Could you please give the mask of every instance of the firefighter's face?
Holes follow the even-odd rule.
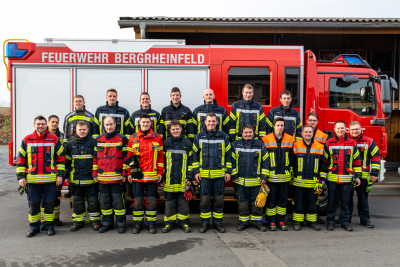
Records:
[[[106,118],[105,118],[104,122],[104,126],[107,133],[111,133],[115,131],[116,125],[116,124],[112,118],[108,117]]]
[[[287,107],[289,107],[292,100],[291,96],[286,94],[283,94],[280,99],[282,106]]]
[[[107,99],[109,105],[114,106],[112,105],[116,105],[117,99],[118,99],[117,94],[118,93],[112,92],[108,92],[107,95],[106,99]]]
[[[253,129],[249,128],[245,128],[242,133],[243,140],[244,139],[246,140],[253,139],[254,135]]]
[[[215,98],[214,91],[211,89],[206,89],[203,96],[204,100],[205,100],[206,104],[212,104]]]
[[[302,136],[305,141],[310,141],[313,137],[313,128],[311,127],[304,127],[302,132]]]
[[[140,100],[140,102],[139,100],[141,106],[143,107],[141,108],[148,109],[151,102],[149,95],[143,94],[145,95],[141,95]]]
[[[215,131],[216,129],[217,124],[218,122],[216,117],[212,116],[207,116],[205,122],[206,126],[208,131]]]
[[[242,91],[242,93],[244,100],[249,101],[253,99],[253,93],[254,95],[253,89],[245,88]]]
[[[56,130],[58,128],[59,124],[59,119],[55,118],[52,118],[49,122],[48,120],[48,125],[49,129]]]
[[[309,116],[307,120],[307,124],[311,126],[315,129],[316,128],[318,123],[318,119],[314,116]]]
[[[140,123],[140,127],[142,131],[148,131],[150,128],[151,124],[151,120],[148,118],[142,118],[139,123]]]
[[[182,128],[181,126],[177,125],[173,125],[172,127],[171,125],[170,131],[172,136],[176,138],[181,136]]]
[[[283,133],[284,129],[284,121],[277,121],[274,126],[274,131],[276,135],[281,135]]]
[[[80,110],[82,110],[84,108],[85,102],[83,99],[84,98],[78,97],[76,98],[74,98],[74,105],[75,109]]]
[[[345,124],[343,123],[337,123],[334,128],[334,130],[337,136],[339,137],[343,137],[345,136],[346,128]]]
[[[357,124],[350,126],[349,129],[350,135],[355,138],[359,136],[361,134],[362,130],[361,125]]]
[[[34,127],[37,133],[41,134],[45,132],[46,130],[46,121],[44,120],[36,120],[34,123]]]
[[[175,92],[171,93],[170,97],[172,101],[173,104],[179,104],[182,96],[179,92]]]
[[[76,130],[77,135],[81,138],[85,138],[88,134],[89,129],[88,129],[87,125],[77,125]]]

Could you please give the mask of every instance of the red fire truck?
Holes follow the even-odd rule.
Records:
[[[9,163],[14,166],[21,139],[32,131],[33,118],[39,114],[46,116],[53,114],[59,115],[62,126],[64,116],[73,109],[73,96],[79,94],[85,97],[87,110],[94,113],[97,107],[105,104],[106,89],[115,88],[118,92],[120,105],[128,109],[131,113],[139,108],[139,94],[146,90],[151,96],[152,108],[160,110],[169,104],[169,93],[171,88],[177,86],[182,92],[182,103],[192,109],[204,103],[202,97],[204,89],[211,88],[215,91],[216,100],[229,111],[234,102],[241,99],[241,89],[244,84],[253,84],[255,90],[254,99],[262,104],[266,115],[272,107],[280,105],[279,94],[285,89],[291,91],[293,96],[293,107],[297,109],[304,122],[309,112],[316,112],[319,116],[319,128],[332,136],[334,122],[340,119],[346,122],[359,121],[363,126],[365,134],[373,138],[379,147],[384,159],[387,151],[387,136],[385,132],[385,117],[390,116],[391,111],[390,100],[390,89],[398,89],[394,80],[376,72],[359,55],[341,55],[330,61],[318,61],[313,52],[304,50],[302,46],[173,45],[158,44],[138,51],[130,49],[116,51],[111,48],[99,49],[95,44],[74,49],[63,43],[45,43],[9,42],[6,47],[8,62],[8,81],[11,91],[12,139],[9,145]],[[384,180],[385,166],[382,159],[380,181]]]

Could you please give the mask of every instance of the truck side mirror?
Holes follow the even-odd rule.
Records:
[[[391,81],[382,79],[380,83],[381,87],[382,101],[385,102],[389,102],[391,100],[390,91],[390,82]]]
[[[355,76],[350,75],[346,75],[337,79],[336,86],[341,87],[347,87],[354,83],[358,83],[359,82],[359,78]]]
[[[382,106],[382,110],[385,115],[391,114],[392,110],[391,108],[391,104],[387,103],[388,104],[383,104]]]
[[[390,80],[391,89],[396,90],[398,90],[398,85],[396,81],[392,78],[390,76],[389,80]]]

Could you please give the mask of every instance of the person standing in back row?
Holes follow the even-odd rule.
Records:
[[[117,133],[125,135],[128,140],[133,131],[133,128],[128,110],[120,106],[118,100],[117,90],[112,88],[107,90],[106,97],[107,100],[106,105],[97,108],[94,119],[93,130],[92,138],[97,138],[98,136],[106,133],[105,128],[104,120],[108,115],[114,118],[116,122],[116,126],[115,129]]]
[[[151,122],[151,127],[154,132],[157,133],[159,127],[160,121],[160,117],[161,117],[160,113],[155,110],[154,111],[151,107],[151,102],[150,95],[146,92],[142,92],[140,96],[140,109],[131,114],[131,120],[133,127],[133,133],[137,133],[139,131],[140,127],[140,115],[143,114],[147,114],[150,116]]]
[[[232,105],[230,113],[230,124],[229,137],[231,142],[237,140],[242,139],[242,129],[245,124],[248,124],[254,127],[254,139],[260,139],[266,135],[266,127],[265,116],[264,112],[263,107],[258,101],[253,100],[254,92],[253,86],[251,84],[247,84],[243,86],[242,91],[243,99],[236,102]]]
[[[171,136],[170,129],[170,124],[172,120],[179,120],[182,125],[182,136],[189,139],[192,143],[196,132],[192,120],[192,113],[190,109],[181,103],[181,98],[182,96],[179,87],[172,87],[170,96],[171,100],[170,105],[163,108],[161,115],[161,119],[159,128],[158,132],[164,140]]]
[[[285,125],[284,132],[289,135],[293,136],[294,141],[298,141],[302,138],[301,134],[302,130],[302,124],[300,116],[297,110],[292,107],[292,95],[290,91],[284,90],[280,95],[281,105],[270,110],[267,116],[266,121],[267,124],[266,129],[266,134],[269,134],[273,132],[273,122],[276,118],[281,117],[285,120]]]

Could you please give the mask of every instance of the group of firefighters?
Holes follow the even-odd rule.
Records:
[[[163,186],[165,197],[165,212],[163,232],[167,233],[174,229],[177,221],[185,233],[191,232],[189,225],[189,202],[193,197],[193,184],[198,185],[200,201],[201,234],[209,229],[212,217],[212,225],[220,233],[226,232],[223,225],[224,195],[225,184],[231,180],[234,184],[235,194],[238,201],[239,225],[236,230],[243,231],[252,222],[253,227],[264,232],[268,228],[262,224],[263,207],[256,204],[257,195],[266,184],[269,189],[265,210],[269,231],[287,230],[285,220],[289,191],[292,191],[294,230],[301,230],[303,222],[314,230],[321,230],[317,223],[325,223],[318,215],[317,206],[318,196],[323,186],[327,186],[328,196],[326,225],[328,230],[333,230],[336,222],[347,231],[352,231],[350,224],[353,207],[352,196],[356,190],[358,198],[357,206],[361,225],[373,229],[369,216],[368,195],[378,178],[380,167],[380,153],[376,144],[371,138],[363,136],[360,122],[350,122],[348,135],[345,122],[337,121],[334,126],[335,137],[328,139],[328,135],[317,129],[318,115],[310,112],[307,117],[307,124],[303,126],[299,114],[291,105],[291,91],[284,90],[280,95],[281,106],[272,108],[266,117],[262,105],[253,99],[253,86],[247,83],[242,90],[243,99],[232,104],[229,117],[226,109],[217,104],[213,90],[207,89],[204,93],[204,104],[192,111],[181,103],[181,91],[176,86],[170,91],[171,103],[160,113],[152,109],[150,95],[144,91],[140,96],[140,109],[131,114],[119,105],[117,91],[110,88],[106,94],[106,105],[99,107],[94,115],[85,109],[84,96],[74,95],[75,110],[66,116],[64,122],[64,136],[58,129],[59,118],[53,114],[48,120],[40,115],[34,119],[34,132],[23,139],[17,158],[17,179],[28,195],[30,229],[26,237],[31,237],[43,230],[50,236],[55,234],[54,226],[63,225],[59,219],[61,188],[64,180],[71,188],[73,210],[71,231],[77,231],[84,226],[86,218],[85,200],[87,200],[87,210],[93,229],[103,233],[114,228],[114,214],[119,233],[126,233],[126,212],[125,201],[126,183],[130,186],[134,201],[132,208],[134,229],[133,233],[138,234],[145,225],[151,234],[156,233],[157,197],[158,184]],[[340,200],[340,217],[335,221],[337,196]]]

